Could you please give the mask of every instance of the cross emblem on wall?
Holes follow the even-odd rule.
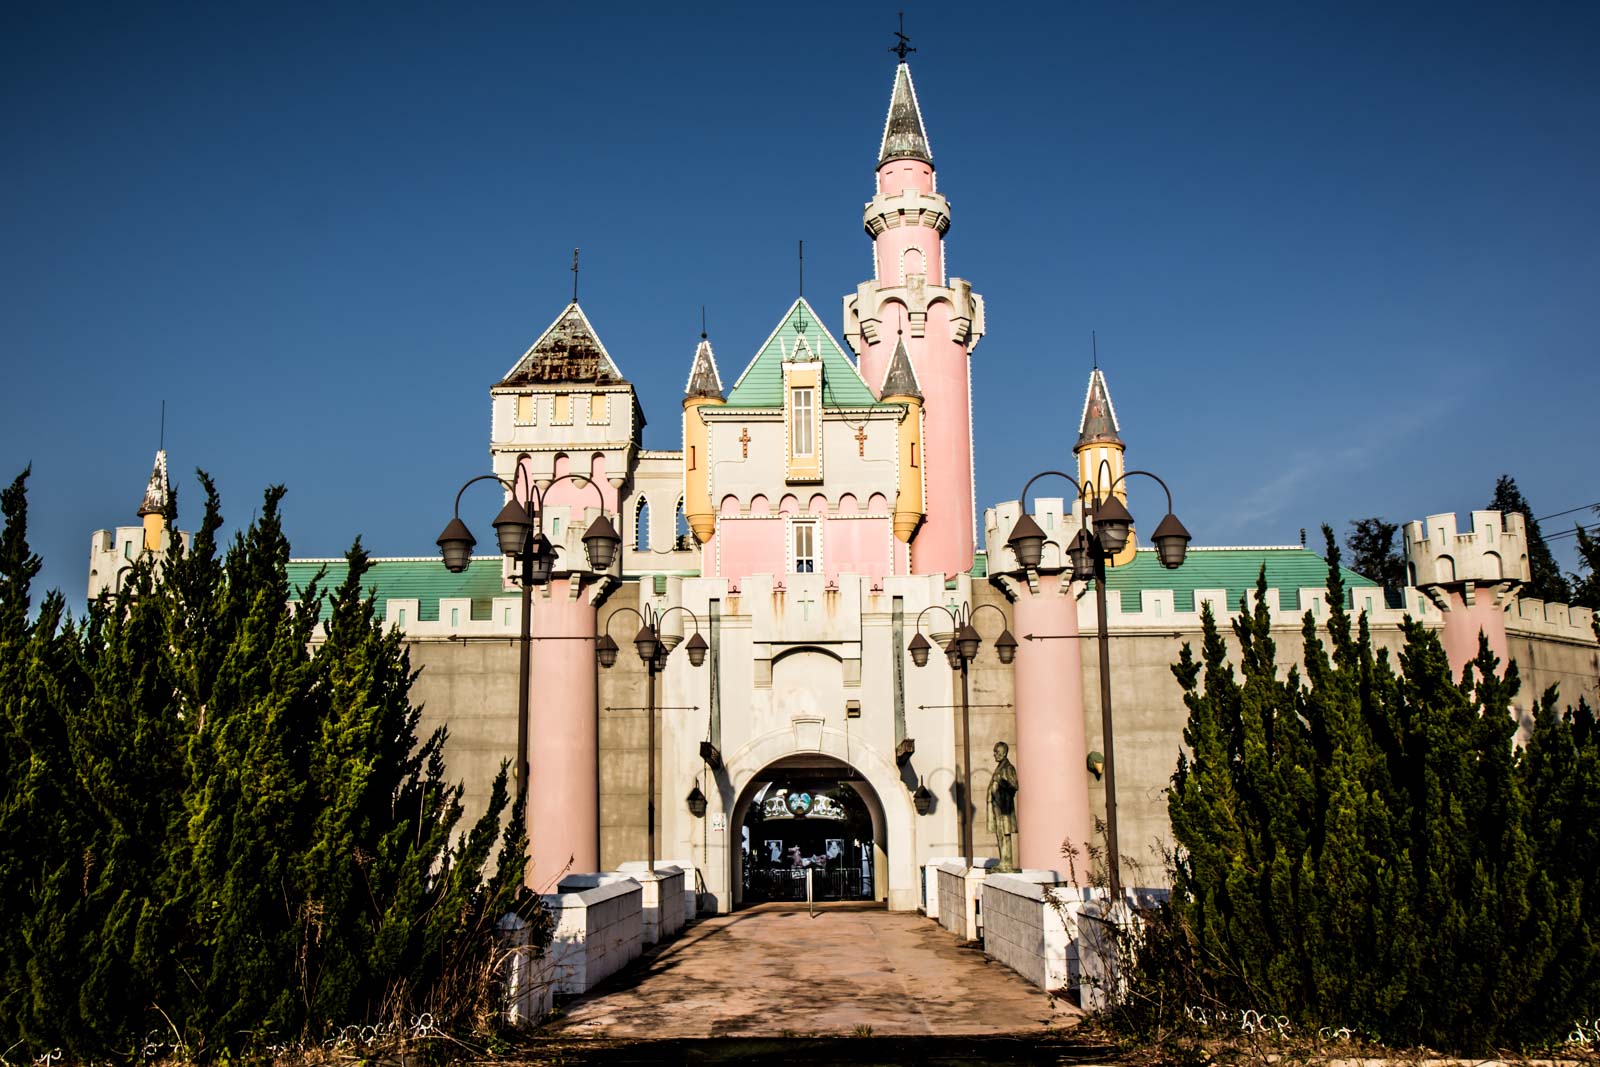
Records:
[[[858,428],[855,438],[858,444],[858,456],[864,457],[864,452],[867,436],[864,424]]]
[[[802,615],[803,621],[809,621],[809,608],[816,603],[814,596],[808,592],[804,592],[801,597],[797,598],[796,602],[802,609]]]
[[[747,459],[748,455],[749,444],[751,440],[747,427],[742,427],[739,439],[741,446],[742,454],[742,458]]]

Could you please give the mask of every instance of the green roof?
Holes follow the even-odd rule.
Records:
[[[1141,611],[1143,590],[1174,590],[1174,610],[1184,612],[1196,610],[1194,591],[1225,589],[1229,614],[1237,611],[1244,592],[1254,589],[1263,564],[1268,587],[1277,589],[1279,610],[1296,611],[1301,609],[1299,589],[1327,587],[1327,562],[1313,552],[1299,547],[1265,547],[1261,548],[1191,548],[1183,565],[1171,571],[1161,566],[1153,548],[1141,548],[1128,564],[1110,569],[1107,574],[1107,592],[1121,592],[1123,611]],[[1340,567],[1347,590],[1347,608],[1355,587],[1376,588],[1378,584],[1347,568]]]
[[[735,383],[727,397],[728,407],[763,408],[782,408],[784,401],[782,364],[793,358],[802,345],[810,360],[820,359],[823,366],[822,403],[824,408],[890,406],[880,404],[838,343],[827,330],[813,309],[801,298],[794,303]]]
[[[417,621],[438,621],[440,598],[473,598],[473,617],[488,618],[489,601],[497,597],[516,597],[518,592],[504,589],[502,578],[502,557],[475,557],[464,572],[456,575],[446,570],[439,558],[374,559],[364,578],[364,587],[376,597],[380,616],[387,600],[418,600]],[[288,579],[298,597],[320,569],[327,568],[321,587],[332,590],[341,584],[347,572],[347,564],[340,560],[291,560],[288,564]],[[330,613],[325,602],[324,618]]]

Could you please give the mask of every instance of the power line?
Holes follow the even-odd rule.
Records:
[[[1537,518],[1534,521],[1541,523],[1550,519],[1591,509],[1600,508],[1600,502],[1595,503],[1572,508],[1545,516]]]
[[[1569,537],[1575,537],[1578,530],[1582,530],[1585,534],[1590,534],[1600,530],[1600,523],[1596,523],[1588,526],[1577,525],[1573,530],[1567,530],[1544,536],[1545,543],[1562,538]]]

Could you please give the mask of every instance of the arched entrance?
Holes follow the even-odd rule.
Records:
[[[733,899],[736,905],[804,899],[808,870],[815,900],[888,900],[887,827],[881,800],[862,774],[843,760],[812,751],[783,757],[758,771],[742,789],[733,812],[731,849]]]

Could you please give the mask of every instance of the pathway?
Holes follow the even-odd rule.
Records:
[[[820,906],[815,916],[792,905],[765,905],[700,921],[676,941],[650,955],[591,994],[568,1003],[544,1032],[550,1037],[631,1040],[816,1035],[901,1036],[1018,1035],[1071,1025],[1079,1016],[1070,1006],[1054,1007],[1042,992],[917,913],[890,912],[877,906]]]

